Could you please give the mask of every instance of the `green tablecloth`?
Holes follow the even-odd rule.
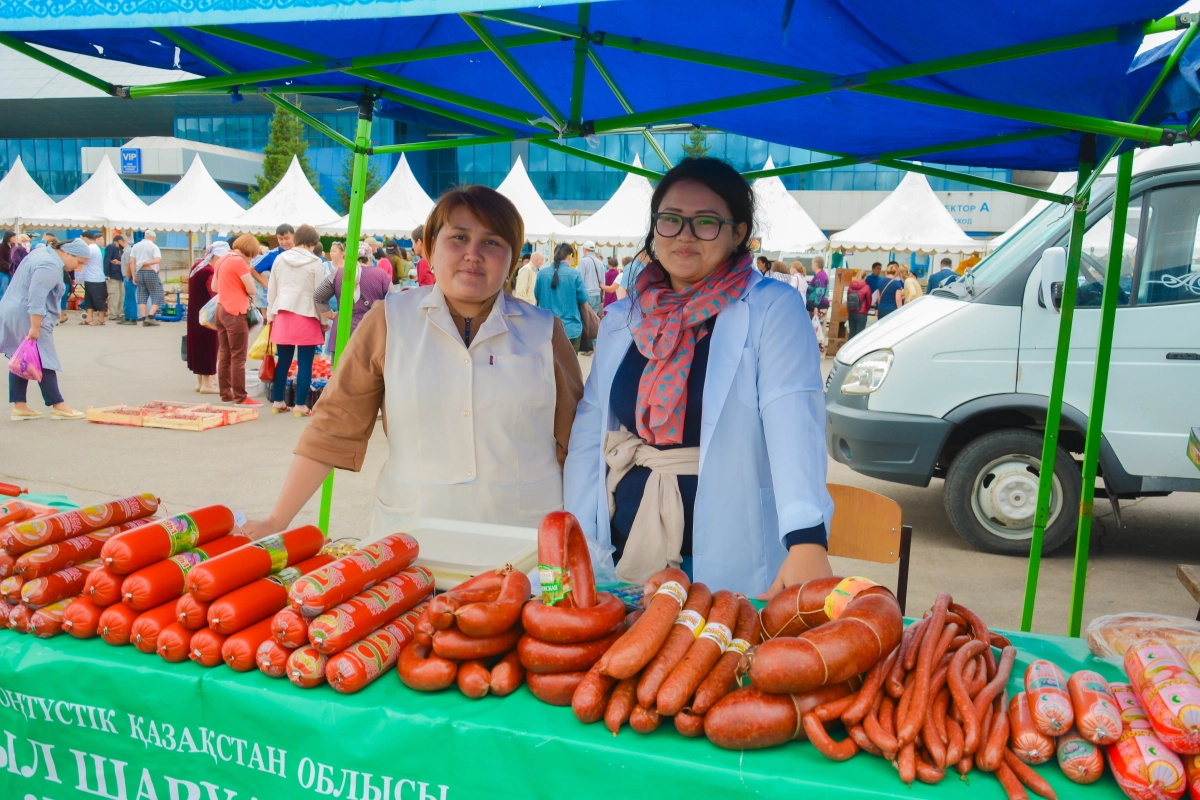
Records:
[[[685,739],[669,723],[647,737],[625,728],[616,739],[601,725],[583,726],[568,709],[542,705],[524,687],[508,698],[466,699],[454,688],[433,695],[404,688],[393,670],[358,695],[342,696],[326,685],[306,691],[256,672],[239,674],[227,668],[205,669],[191,663],[173,665],[135,650],[62,636],[48,641],[3,630],[0,645],[0,798],[210,800],[337,797],[352,800],[467,800],[471,798],[586,798],[751,796],[794,800],[799,797],[1005,798],[995,777],[972,772],[969,786],[952,774],[937,786],[904,786],[889,763],[862,753],[844,764],[828,761],[803,742],[744,754],[719,749],[703,739]],[[1013,634],[1021,653],[1014,674],[1019,677],[1030,660],[1046,656],[1068,671],[1088,666],[1117,680],[1120,670],[1091,658],[1083,642],[1060,637]],[[1110,776],[1087,788],[1070,785],[1053,762],[1040,770],[1063,797],[1122,798]]]

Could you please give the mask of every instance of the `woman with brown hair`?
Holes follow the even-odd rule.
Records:
[[[246,315],[255,291],[250,262],[259,254],[259,241],[251,234],[244,234],[235,240],[230,251],[215,264],[213,282],[218,298],[216,317],[218,341],[217,371],[219,392],[222,402],[256,406],[262,404],[246,395],[245,372],[249,344],[248,337],[249,328]]]
[[[423,231],[427,254],[436,284],[389,294],[369,310],[343,350],[339,364],[297,446],[291,467],[270,517],[242,526],[254,538],[285,529],[334,468],[360,470],[381,407],[390,451],[377,484],[368,542],[403,529],[414,519],[429,516],[536,528],[545,513],[562,508],[562,466],[582,385],[581,371],[566,333],[550,311],[513,301],[501,290],[516,268],[524,238],[524,225],[514,205],[496,191],[477,185],[445,192],[431,212]]]
[[[317,348],[324,343],[324,325],[314,301],[314,295],[324,278],[324,265],[314,252],[321,242],[314,226],[303,224],[294,232],[294,246],[278,255],[269,274],[267,322],[271,325],[270,340],[277,348],[277,367],[273,382],[272,413],[286,412],[289,408],[284,401],[285,388],[293,358],[297,361],[295,416],[310,416],[311,412],[306,405],[312,377],[312,365]]]

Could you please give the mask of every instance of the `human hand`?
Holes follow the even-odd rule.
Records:
[[[825,548],[818,544],[797,544],[790,548],[787,556],[771,586],[756,599],[768,601],[784,589],[815,578],[832,576],[832,571]]]
[[[249,520],[238,528],[235,532],[240,533],[249,537],[251,541],[256,541],[272,534],[281,532],[286,527],[269,518],[261,520]]]
[[[39,339],[40,331],[40,326],[38,327],[31,327],[27,336],[30,339],[36,341]]]

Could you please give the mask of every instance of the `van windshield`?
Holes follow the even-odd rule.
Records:
[[[1052,203],[1001,246],[968,272],[963,281],[948,284],[946,288],[959,287],[969,296],[977,296],[1003,279],[1032,256],[1053,245],[1063,229],[1070,226],[1072,207],[1058,203]],[[1113,179],[1105,177],[1097,180],[1092,189],[1091,195],[1094,200],[1104,197],[1113,184]]]

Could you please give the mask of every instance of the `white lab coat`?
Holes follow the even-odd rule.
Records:
[[[770,587],[786,555],[783,536],[795,530],[831,523],[834,505],[826,488],[825,405],[817,350],[803,298],[788,284],[753,274],[741,298],[718,315],[713,331],[703,398],[699,472],[693,535],[694,580],[754,596]],[[628,297],[610,306],[600,328],[593,365],[574,422],[564,474],[564,504],[580,521],[598,563],[611,563],[612,549],[605,479],[606,467],[602,445],[606,432],[620,427],[610,413],[610,389],[617,370],[632,343],[631,327],[641,316]]]
[[[401,529],[414,518],[435,517],[536,528],[545,514],[562,508],[562,484],[553,427],[556,398],[552,338],[555,319],[551,313],[500,293],[486,320],[476,320],[469,348],[463,344],[440,289],[433,285],[386,296],[388,340],[384,369],[389,455],[378,480],[371,524],[371,541]]]

